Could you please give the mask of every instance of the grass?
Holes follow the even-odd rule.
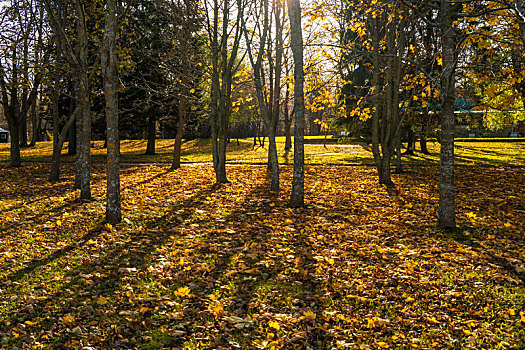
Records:
[[[500,142],[456,142],[456,165],[508,166],[525,166],[525,142],[504,143]],[[337,165],[374,165],[373,157],[368,146],[360,145],[337,145],[329,144],[325,147],[321,145],[305,145],[306,163],[314,165],[330,164]],[[145,155],[146,140],[125,140],[121,142],[122,163],[170,163],[172,159],[173,140],[158,140],[156,147],[157,154],[153,156]],[[267,156],[267,141],[264,148],[259,145],[253,147],[253,140],[240,140],[238,144],[234,139],[228,147],[227,162],[232,163],[261,164],[266,162]],[[181,161],[185,163],[191,163],[212,162],[210,140],[200,139],[183,143]],[[411,156],[403,156],[403,161],[409,166],[417,166],[435,164],[439,164],[439,144],[434,142],[428,145],[430,154],[417,153]],[[35,148],[22,149],[22,160],[29,162],[50,162],[52,151],[52,142],[40,142]],[[105,151],[102,141],[93,142],[92,155],[94,162],[105,162]],[[281,164],[293,164],[293,153],[284,153],[284,138],[280,137],[277,141]],[[9,149],[7,144],[0,144],[0,161],[9,161]],[[74,156],[63,155],[63,162],[74,162]]]
[[[104,166],[94,165],[93,201],[82,203],[76,200],[77,193],[69,187],[75,172],[72,165],[65,165],[65,181],[51,185],[45,181],[47,166],[35,164],[16,169],[0,165],[1,226],[0,265],[0,347],[77,348],[88,346],[99,349],[131,348],[156,349],[170,347],[190,349],[310,348],[318,349],[399,348],[519,348],[525,340],[525,291],[519,267],[525,262],[523,196],[519,186],[525,179],[521,169],[464,167],[457,170],[459,231],[451,233],[435,228],[437,173],[435,167],[420,167],[408,174],[393,175],[398,189],[393,193],[377,185],[373,169],[364,167],[316,167],[307,169],[307,207],[293,210],[286,206],[292,168],[283,167],[283,193],[269,193],[264,167],[228,167],[231,185],[214,187],[211,166],[186,167],[176,172],[167,172],[165,167],[125,167],[122,173],[124,222],[115,227],[104,225]]]
[[[321,164],[371,164],[370,154],[362,148],[307,146],[309,162],[320,166],[306,168],[306,207],[298,209],[288,208],[292,166],[282,166],[282,192],[270,193],[265,166],[228,166],[229,185],[216,186],[211,165],[189,166],[170,173],[169,165],[153,166],[124,165],[121,172],[124,222],[114,227],[104,224],[105,184],[103,149],[95,142],[91,201],[78,201],[78,191],[73,190],[74,165],[64,164],[62,182],[47,183],[48,164],[31,163],[15,169],[0,163],[0,349],[25,348],[92,349],[240,349],[469,349],[473,348],[522,349],[525,342],[525,212],[523,143],[457,143],[456,192],[458,231],[444,231],[436,227],[438,192],[438,145],[430,145],[431,155],[406,157],[411,172],[393,175],[395,191],[377,185],[375,169],[367,166],[339,167]],[[141,141],[123,141],[123,162],[170,162],[171,140],[161,140],[156,156],[141,158],[146,144]],[[263,162],[266,149],[252,149],[250,142],[231,143],[230,161]],[[209,140],[195,140],[184,144],[185,162],[209,162]],[[24,160],[47,161],[50,144],[40,143],[36,148],[24,150]],[[6,159],[6,148],[2,145],[0,156]]]

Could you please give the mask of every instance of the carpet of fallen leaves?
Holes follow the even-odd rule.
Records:
[[[287,207],[291,168],[283,168],[283,190],[279,195],[269,192],[265,166],[229,166],[230,185],[214,186],[211,166],[188,166],[170,173],[165,166],[129,167],[122,170],[124,222],[114,227],[104,224],[104,168],[98,164],[94,169],[93,200],[83,204],[71,186],[74,168],[65,165],[63,182],[47,184],[47,165],[25,165],[17,170],[0,164],[0,348],[111,349],[127,348],[234,349],[410,349],[523,348],[525,341],[525,237],[524,168],[458,167],[457,174],[458,232],[444,232],[434,226],[437,207],[437,168],[420,166],[393,178],[398,186],[393,192],[377,185],[375,170],[367,167],[311,167],[307,169],[307,207],[298,210]]]

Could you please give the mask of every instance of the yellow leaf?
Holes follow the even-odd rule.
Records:
[[[474,220],[478,217],[477,216],[475,213],[471,212],[467,213],[466,214],[466,215],[469,219]]]
[[[326,261],[331,265],[334,265],[335,262],[334,259],[330,258]]]
[[[290,219],[286,219],[285,222],[287,224],[291,224],[294,222]]]
[[[195,93],[195,89],[192,88],[190,91],[190,93],[193,93],[191,94]]]
[[[108,232],[112,232],[113,231],[113,227],[110,223],[106,223],[104,226],[104,227]]]
[[[224,314],[224,310],[222,306],[223,305],[219,305],[211,308],[211,313],[217,318],[222,315]]]
[[[71,316],[71,315],[67,315],[62,318],[63,322],[67,323],[71,323],[75,321],[74,317]]]
[[[108,302],[106,298],[102,296],[100,296],[97,300],[97,304],[100,305],[104,305],[108,303],[106,302]]]
[[[434,317],[427,317],[427,321],[431,322],[429,323],[433,323],[436,324],[440,322]]]
[[[513,309],[509,309],[508,311],[510,316],[515,316],[516,314],[515,310]]]
[[[443,61],[441,57],[439,57],[435,60],[437,61],[437,65],[442,66],[442,61]]]
[[[389,345],[385,342],[377,342],[377,345],[382,348],[389,348]]]
[[[62,221],[61,220],[57,220],[56,223],[57,226],[62,226]]]
[[[406,301],[409,302],[415,301],[415,299],[411,297],[407,297]]]
[[[151,308],[143,307],[142,306],[139,310],[139,313],[144,313],[152,310]]]
[[[304,318],[307,320],[315,320],[316,318],[316,313],[310,310],[303,312]]]
[[[23,322],[27,325],[32,326],[37,324],[38,322],[27,321]]]
[[[184,297],[190,295],[191,291],[188,287],[182,287],[173,293],[177,296]]]
[[[280,326],[278,322],[274,321],[270,321],[268,324],[268,326],[277,330],[280,330]]]
[[[525,323],[525,312],[521,311],[520,314],[520,321],[523,323]]]
[[[508,222],[503,225],[507,228],[513,227],[512,226],[512,224]]]

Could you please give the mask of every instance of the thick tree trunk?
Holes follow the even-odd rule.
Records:
[[[90,158],[91,130],[90,105],[89,92],[86,88],[87,80],[87,76],[83,76],[81,81],[79,83],[80,86],[79,91],[80,117],[81,118],[80,127],[81,133],[78,139],[79,143],[78,162],[78,174],[82,200],[91,200],[90,179]]]
[[[78,154],[79,162],[80,187],[81,193],[80,198],[83,200],[91,200],[90,180],[91,164],[90,157],[91,159],[91,131],[90,90],[89,92],[90,81],[88,73],[89,66],[88,61],[88,40],[87,33],[86,16],[82,2],[77,1],[77,16],[81,19],[77,20],[79,65],[78,74],[78,96],[80,106],[81,132],[79,136],[79,150]]]
[[[148,155],[155,155],[156,151],[155,149],[156,137],[156,123],[157,119],[156,112],[155,110],[151,111],[148,120],[148,129],[147,148],[145,154]]]
[[[27,122],[28,120],[27,115],[23,115],[25,116],[22,116],[20,127],[20,147],[22,148],[26,148],[29,146],[28,143],[28,129]]]
[[[20,139],[20,128],[19,124],[15,122],[9,125],[10,133],[10,165],[13,167],[21,167]]]
[[[294,76],[295,80],[294,89],[294,110],[295,114],[294,131],[294,166],[291,197],[290,202],[290,207],[300,207],[304,206],[304,145],[305,119],[304,94],[304,72],[303,43],[301,21],[301,8],[299,0],[287,0],[288,10],[290,22],[291,42],[291,48],[294,59]]]
[[[378,170],[379,178],[379,182],[381,185],[385,185],[388,187],[392,187],[395,185],[392,180],[391,175],[391,168],[390,164],[391,156],[390,154],[383,154],[383,159],[380,166]]]
[[[77,136],[76,138],[77,132],[77,123],[75,118],[75,122],[69,130],[68,137],[68,155],[73,156],[71,155],[76,155],[77,151]]]
[[[440,25],[442,40],[443,70],[441,80],[442,89],[441,126],[442,130],[441,137],[440,172],[439,181],[439,198],[438,221],[439,226],[446,228],[456,228],[455,211],[454,161],[454,113],[455,91],[455,79],[454,75],[455,67],[455,45],[453,23],[454,17],[452,5],[449,0],[441,0],[440,15]]]
[[[117,20],[116,12],[117,6],[117,0],[106,0],[106,13],[102,57],[101,61],[103,73],[104,89],[106,107],[105,107],[107,131],[107,189],[106,212],[106,221],[111,224],[119,223],[122,219],[121,210],[120,182],[120,147],[118,121],[118,108],[117,75],[117,65],[116,42]]]

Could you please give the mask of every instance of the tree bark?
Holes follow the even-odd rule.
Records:
[[[441,0],[440,9],[440,28],[442,40],[442,59],[443,69],[441,79],[442,90],[441,117],[441,150],[440,161],[439,194],[438,225],[444,228],[456,228],[455,209],[454,163],[454,113],[455,91],[455,44],[453,24],[454,18],[453,8],[450,0]]]
[[[189,81],[190,68],[188,59],[180,63],[182,64],[181,77],[180,82],[181,82],[179,99],[177,131],[175,137],[173,158],[171,170],[179,169],[181,165],[181,146],[187,119],[187,103],[189,91],[188,87]],[[187,57],[189,53],[188,47],[189,43],[187,41],[190,34],[185,30],[183,30],[184,34],[181,35],[181,45],[182,57]]]
[[[35,146],[37,141],[38,141],[38,136],[40,132],[39,128],[39,124],[37,118],[37,112],[38,106],[37,99],[35,99],[32,104],[31,111],[31,118],[32,132],[31,141],[29,145],[30,147],[34,147]]]
[[[20,125],[16,122],[9,125],[10,133],[10,156],[11,160],[10,162],[10,166],[15,167],[20,167],[21,165],[20,139]]]
[[[294,166],[292,186],[292,191],[290,199],[290,206],[295,208],[304,206],[304,142],[305,120],[304,93],[304,72],[303,43],[301,21],[301,8],[299,0],[287,0],[289,19],[290,19],[291,47],[294,59],[294,110],[295,114],[294,131]]]
[[[27,115],[23,115],[22,118],[20,126],[20,147],[22,148],[26,148],[29,146],[28,143],[28,120]]]
[[[73,112],[57,139],[57,143],[53,142],[53,150],[52,161],[50,169],[50,174],[48,180],[52,182],[59,180],[60,176],[60,159],[63,145],[76,119],[76,114],[77,113]]]
[[[117,72],[116,37],[117,25],[117,0],[106,0],[105,28],[104,33],[102,55],[101,62],[104,85],[106,122],[107,128],[107,189],[106,212],[106,221],[111,224],[116,224],[122,221],[121,207],[120,184],[120,147],[118,122],[119,118],[118,109]]]
[[[411,126],[409,126],[407,130],[407,148],[405,152],[403,153],[406,155],[413,155],[415,150],[415,136]]]
[[[148,127],[147,148],[145,154],[148,155],[155,155],[156,153],[155,147],[156,139],[156,120],[157,122],[156,110],[150,111],[148,119]]]

